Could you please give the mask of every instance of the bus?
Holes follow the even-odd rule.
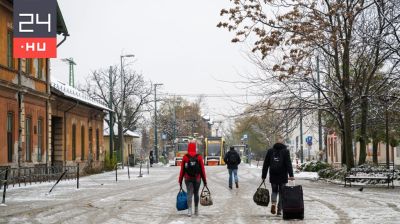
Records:
[[[221,137],[209,137],[205,139],[205,154],[204,156],[205,160],[205,164],[210,166],[217,165],[225,165],[224,158],[226,150],[225,149],[225,142],[223,138]]]
[[[201,138],[195,138],[188,136],[184,136],[182,137],[178,137],[175,142],[176,142],[175,149],[176,149],[175,158],[175,166],[180,166],[184,155],[185,155],[189,152],[187,151],[189,142],[195,142],[196,144],[197,154],[204,156],[204,146],[203,139]]]

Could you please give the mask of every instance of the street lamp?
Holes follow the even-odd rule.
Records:
[[[156,92],[157,86],[159,86],[164,85],[161,83],[155,83],[154,86],[154,101],[155,105],[154,116],[154,150],[156,159],[156,163],[158,163],[158,146],[157,129],[157,106],[156,101],[157,103]]]
[[[128,54],[126,55],[122,55],[120,56],[121,66],[121,71],[120,69],[121,75],[121,89],[122,93],[121,108],[121,113],[119,129],[119,133],[120,149],[120,156],[122,163],[122,168],[124,169],[124,146],[123,124],[123,118],[125,102],[124,80],[123,62],[123,58],[126,57],[132,57],[136,56],[132,54]]]

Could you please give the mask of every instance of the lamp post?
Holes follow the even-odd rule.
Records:
[[[132,54],[128,54],[126,55],[122,55],[120,56],[121,66],[121,71],[120,69],[121,75],[121,89],[122,93],[121,108],[121,116],[119,120],[119,128],[118,132],[119,136],[119,140],[120,144],[119,143],[120,152],[120,156],[122,164],[122,168],[124,169],[124,143],[123,124],[124,108],[125,104],[125,100],[124,81],[123,60],[124,57],[132,57],[136,56]]]
[[[159,86],[164,85],[161,83],[155,83],[154,86],[154,102],[155,106],[154,115],[154,151],[156,159],[156,163],[158,163],[158,145],[157,128],[157,106],[156,101],[157,103],[156,92],[157,86]]]

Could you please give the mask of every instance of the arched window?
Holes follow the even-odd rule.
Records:
[[[43,144],[43,120],[44,119],[40,118],[38,120],[38,136],[37,134],[38,138],[38,152],[37,157],[38,155],[37,161],[40,162],[42,161]]]
[[[81,127],[81,161],[85,160],[85,129],[83,125]]]
[[[8,112],[7,117],[7,140],[8,158],[8,162],[12,162],[13,160],[13,150],[14,140],[13,136],[14,124],[14,116],[13,112]]]
[[[25,157],[26,155],[26,161],[31,161],[32,143],[32,118],[27,116],[25,124],[26,140],[26,152]]]
[[[99,158],[100,151],[99,144],[99,129],[96,129],[96,159],[98,162]]]
[[[76,126],[74,123],[72,126],[72,160],[76,160]]]

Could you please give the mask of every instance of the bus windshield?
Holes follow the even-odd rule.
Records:
[[[188,143],[178,143],[178,151],[187,151],[188,147]]]
[[[208,146],[208,156],[220,156],[221,154],[221,144],[219,143],[209,143]]]

